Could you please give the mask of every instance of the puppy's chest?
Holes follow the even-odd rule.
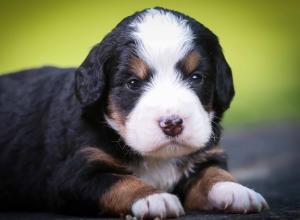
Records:
[[[147,183],[159,189],[166,191],[172,191],[177,182],[184,176],[188,176],[193,170],[193,163],[188,163],[182,164],[182,162],[177,159],[161,160],[157,160],[149,159],[142,161],[139,165],[131,166],[131,170],[133,174],[141,179]]]

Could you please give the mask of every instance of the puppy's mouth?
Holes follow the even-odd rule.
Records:
[[[171,146],[175,146],[190,147],[185,145],[187,145],[187,144],[183,142],[178,140],[179,139],[175,137],[173,138],[168,138],[168,140],[157,146],[159,147],[156,148],[161,148]]]
[[[151,151],[143,152],[144,156],[154,157],[167,158],[171,158],[183,156],[191,153],[195,151],[195,148],[192,146],[184,142],[179,140],[176,138],[168,138],[168,140],[164,142],[159,144],[152,150]]]

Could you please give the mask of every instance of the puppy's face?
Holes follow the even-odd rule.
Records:
[[[116,37],[120,44],[112,46],[111,53],[104,66],[99,66],[105,74],[105,79],[96,79],[106,81],[107,108],[105,114],[106,120],[111,127],[117,131],[127,144],[134,150],[144,156],[161,157],[174,157],[188,154],[206,146],[213,136],[213,120],[216,113],[220,116],[227,107],[223,105],[217,96],[217,67],[217,51],[212,51],[219,49],[217,41],[211,33],[211,40],[199,37],[201,28],[205,31],[210,32],[198,23],[191,19],[175,12],[158,9],[150,9],[133,16],[124,21],[116,28],[115,33],[123,29],[123,36],[108,35],[105,40]],[[95,54],[95,59],[101,60],[101,54]]]

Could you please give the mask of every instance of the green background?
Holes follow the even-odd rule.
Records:
[[[300,48],[300,1],[216,1],[193,1],[189,0],[179,1],[112,1],[70,1],[64,0],[42,1],[0,0],[0,72],[3,73],[17,70],[45,65],[55,65],[65,67],[80,65],[93,45],[99,41],[123,18],[138,10],[155,6],[165,7],[183,12],[203,23],[219,36],[226,57],[233,70],[236,92],[236,96],[225,118],[225,126],[252,124],[275,120],[298,120],[300,116],[299,86]]]

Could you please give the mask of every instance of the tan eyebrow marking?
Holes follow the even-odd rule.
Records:
[[[183,64],[183,67],[186,74],[190,74],[194,71],[195,71],[199,64],[201,59],[201,55],[197,52],[195,51],[193,51],[185,57],[182,64]]]
[[[130,59],[130,70],[138,77],[143,80],[144,79],[146,78],[149,73],[149,68],[145,62],[140,58],[135,56],[132,56]]]

